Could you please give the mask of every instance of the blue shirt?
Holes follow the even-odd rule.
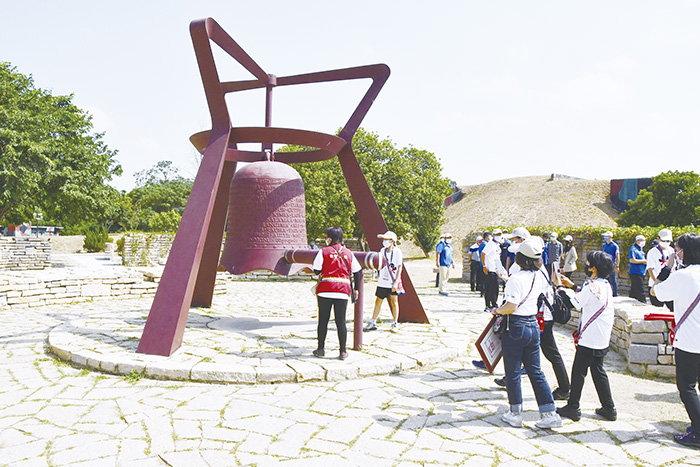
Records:
[[[544,265],[548,264],[548,258],[549,256],[548,251],[549,241],[546,241],[543,248],[542,254],[541,256],[542,262]]]
[[[644,260],[646,259],[645,253],[639,245],[635,243],[629,250],[629,259]],[[629,269],[629,274],[641,275],[645,275],[646,271],[646,263],[632,263],[630,260]]]
[[[602,250],[606,253],[611,256],[614,265],[618,264],[617,263],[617,257],[620,253],[620,251],[619,247],[615,242],[611,240],[610,243],[605,243],[604,241],[603,245]]]
[[[484,240],[485,241],[482,241],[478,248],[479,256],[480,259],[479,260],[482,267],[484,267],[483,261],[481,261],[481,254],[483,251],[488,242]]]
[[[453,262],[453,250],[452,245],[445,242],[439,242],[436,247],[436,251],[439,255],[439,266],[446,267],[450,267]]]

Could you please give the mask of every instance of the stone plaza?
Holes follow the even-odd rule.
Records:
[[[310,355],[316,344],[316,306],[309,281],[230,281],[225,294],[215,296],[212,309],[192,309],[182,348],[170,358],[135,355],[135,350],[152,299],[96,299],[88,302],[21,308],[0,308],[0,466],[204,466],[271,465],[308,466],[437,466],[700,465],[700,452],[674,444],[672,434],[684,431],[689,422],[672,380],[634,377],[621,357],[611,352],[606,361],[619,419],[612,423],[593,414],[599,405],[592,381],[587,378],[582,401],[583,419],[549,431],[533,426],[539,415],[529,382],[523,378],[525,428],[504,427],[499,415],[508,408],[506,392],[493,383],[502,366],[492,376],[470,363],[479,357],[473,344],[490,317],[483,312],[483,300],[463,282],[450,283],[450,297],[437,296],[431,260],[417,260],[406,263],[432,324],[402,324],[399,334],[390,333],[387,319],[375,332],[365,333],[362,352],[351,351],[347,361],[336,360],[338,344],[332,319],[323,360]],[[568,328],[556,329],[557,342],[569,368],[573,360],[574,348]],[[375,282],[366,284],[365,315],[371,310]],[[555,380],[550,365],[543,359],[543,367],[551,385]],[[390,316],[385,304],[381,317]]]

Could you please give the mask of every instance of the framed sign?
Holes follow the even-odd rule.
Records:
[[[502,353],[501,341],[500,337],[493,332],[493,325],[498,316],[493,316],[486,327],[477,340],[475,344],[478,351],[490,374],[492,374],[495,367],[501,359]]]

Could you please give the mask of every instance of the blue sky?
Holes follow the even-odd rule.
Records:
[[[195,152],[187,138],[211,125],[188,31],[190,20],[211,16],[268,72],[279,76],[385,62],[393,72],[362,125],[402,147],[410,145],[434,152],[443,164],[445,175],[462,185],[518,176],[557,173],[595,179],[653,176],[665,170],[700,170],[700,12],[700,2],[603,1],[573,2],[549,1],[411,1],[295,2],[272,0],[264,2],[214,1],[46,1],[24,2],[0,0],[0,60],[12,62],[20,72],[33,75],[36,85],[58,94],[74,93],[76,104],[93,114],[95,126],[118,156],[125,173],[112,184],[121,190],[133,187],[133,173],[171,159],[187,177],[196,174]],[[276,89],[272,124],[333,133],[344,124],[369,83],[361,82]],[[259,91],[233,97],[229,102],[234,125],[263,125],[263,94]],[[228,80],[249,78],[237,64],[219,57],[221,75]]]

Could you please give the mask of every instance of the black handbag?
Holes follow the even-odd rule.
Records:
[[[500,337],[504,334],[507,328],[508,320],[508,315],[497,315],[495,320],[492,326],[492,329],[495,334]]]

